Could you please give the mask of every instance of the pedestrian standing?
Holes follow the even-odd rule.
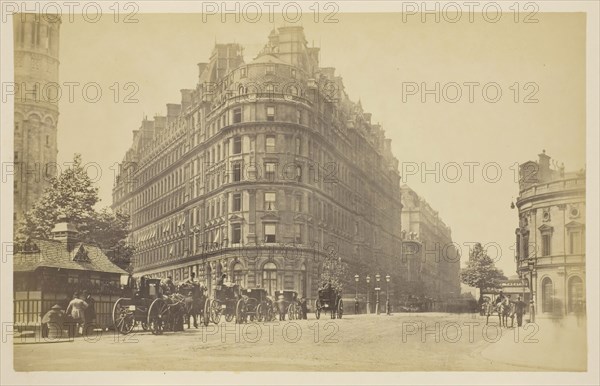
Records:
[[[279,295],[277,302],[277,306],[279,313],[279,320],[281,321],[285,321],[286,310],[284,297],[283,295]]]
[[[81,334],[83,332],[79,330],[81,330],[85,324],[85,310],[88,306],[86,302],[80,298],[81,296],[79,292],[76,292],[73,299],[72,299],[67,308],[66,313],[71,316],[74,324],[74,328],[73,335]]]
[[[302,297],[301,296],[300,303],[300,312],[299,319],[307,319],[307,303],[306,298]]]
[[[518,327],[522,327],[523,316],[525,312],[527,307],[526,303],[522,300],[520,295],[518,295],[517,299],[514,303],[515,307],[515,312],[517,319],[517,323]]]
[[[82,294],[82,298],[88,306],[84,311],[84,317],[86,325],[85,326],[85,334],[87,335],[89,328],[94,329],[95,325],[96,314],[95,307],[95,301],[88,292],[87,290],[84,290]]]

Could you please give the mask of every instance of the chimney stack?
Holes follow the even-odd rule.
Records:
[[[547,155],[545,150],[544,150],[537,156],[539,157],[538,166],[538,172],[537,176],[539,180],[539,182],[544,182],[549,180],[551,176],[550,167],[550,157]]]
[[[79,235],[76,226],[72,223],[65,217],[63,217],[58,219],[58,221],[55,225],[51,233],[54,240],[60,241],[65,244],[68,251],[71,251],[79,240]]]

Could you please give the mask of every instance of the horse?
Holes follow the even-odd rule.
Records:
[[[511,320],[511,324],[510,328],[514,328],[514,321],[516,310],[515,302],[511,302],[509,298],[505,298],[502,302],[499,303],[500,308],[499,309],[499,315],[501,315],[501,327],[508,327],[508,318],[512,319]]]
[[[198,315],[203,316],[204,304],[206,298],[205,293],[207,288],[197,283],[182,283],[177,288],[177,292],[183,296],[183,300],[185,313],[184,317],[187,322],[188,329],[190,329],[190,319],[193,318],[193,324],[195,328],[198,328]]]
[[[499,304],[495,304],[491,301],[487,301],[482,304],[482,307],[486,316],[486,326],[489,322],[489,317],[494,314],[497,313],[499,316],[499,320],[500,326],[502,323],[501,314],[499,309],[500,303]]]

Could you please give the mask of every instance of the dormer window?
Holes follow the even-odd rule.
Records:
[[[240,76],[241,78],[245,78],[247,75],[247,69],[246,67],[242,67],[240,70]]]
[[[266,74],[274,74],[274,65],[270,64],[266,66]]]

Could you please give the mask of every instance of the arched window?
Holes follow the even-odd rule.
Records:
[[[574,276],[569,279],[568,286],[568,302],[569,312],[583,312],[583,301],[584,297],[583,284],[582,279],[578,276]]]
[[[542,284],[542,313],[553,313],[553,284],[551,279],[547,277],[543,279]]]
[[[263,267],[262,280],[262,287],[272,296],[277,288],[277,268],[275,264],[271,262],[267,262]]]
[[[238,262],[233,266],[232,273],[232,281],[236,284],[243,286],[245,286],[245,277],[242,264]]]

